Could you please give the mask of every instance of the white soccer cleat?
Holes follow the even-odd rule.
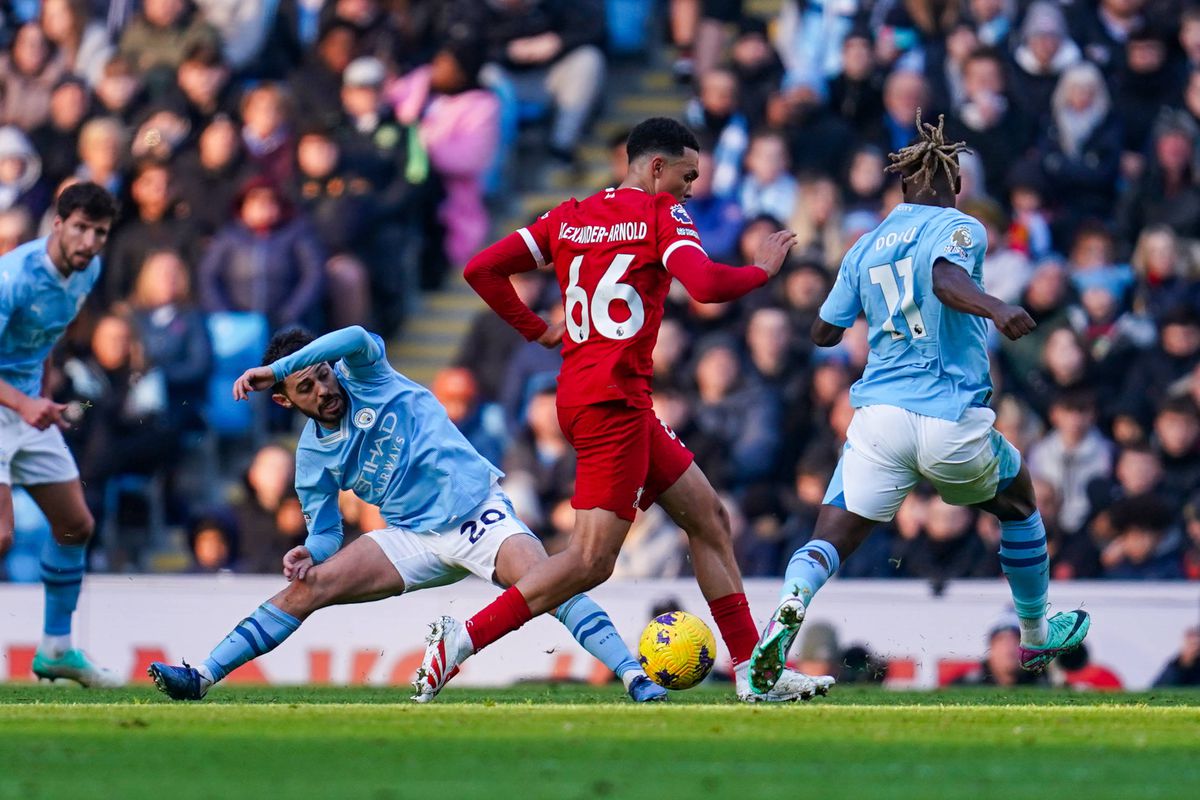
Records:
[[[789,669],[784,669],[772,689],[764,693],[754,692],[749,684],[748,664],[741,664],[735,673],[737,698],[743,702],[751,703],[762,702],[782,702],[807,701],[816,696],[825,696],[837,681],[831,676],[811,676]]]
[[[456,675],[462,662],[473,653],[472,642],[464,624],[447,615],[430,624],[431,631],[428,636],[426,653],[413,681],[414,694],[411,699],[419,703],[428,703],[435,698],[448,681]]]

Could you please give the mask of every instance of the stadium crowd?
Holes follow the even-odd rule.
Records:
[[[784,0],[778,18],[753,18],[734,0],[168,0],[0,2],[0,253],[38,234],[56,190],[76,179],[97,180],[121,197],[125,210],[110,243],[102,287],[53,365],[47,388],[78,412],[69,435],[104,539],[115,537],[114,486],[131,473],[163,481],[168,523],[188,530],[193,571],[276,572],[281,554],[304,538],[289,449],[270,443],[257,450],[235,497],[200,501],[183,489],[182,465],[205,454],[210,386],[222,354],[213,319],[248,311],[272,330],[299,323],[317,330],[358,323],[395,336],[419,291],[435,287],[493,235],[486,196],[502,187],[514,102],[552,107],[545,157],[570,165],[604,87],[604,8],[627,4],[664,12],[669,49],[677,79],[695,91],[684,116],[702,139],[701,175],[688,208],[712,257],[747,264],[764,236],[787,225],[801,240],[783,275],[739,304],[699,305],[673,292],[655,353],[656,411],[687,443],[728,503],[746,576],[778,576],[794,549],[809,538],[851,415],[847,392],[868,357],[863,327],[830,351],[812,348],[807,333],[846,249],[899,201],[898,185],[883,174],[888,154],[910,142],[917,109],[969,144],[960,206],[988,227],[987,288],[1028,308],[1040,327],[1020,342],[994,340],[997,426],[1028,457],[1048,529],[1054,578],[1200,579],[1200,9],[1172,0],[844,0],[836,5]],[[480,452],[503,468],[518,511],[551,548],[572,529],[573,454],[558,428],[553,397],[559,354],[528,343],[488,310],[477,316],[454,365],[439,374],[433,389]],[[920,491],[842,567],[844,577],[947,579],[1000,576],[996,522]],[[621,578],[687,574],[686,541],[660,511],[640,515],[616,569]],[[563,313],[554,281],[533,273],[514,277],[521,297],[550,315]],[[347,529],[376,528],[374,511],[347,498]],[[621,178],[623,137],[613,137],[613,180]],[[146,559],[133,556],[100,567],[147,568]]]

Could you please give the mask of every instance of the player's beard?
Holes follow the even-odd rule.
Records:
[[[344,389],[339,386],[338,393],[328,398],[320,404],[314,417],[320,424],[332,427],[340,423],[349,406],[349,401]]]

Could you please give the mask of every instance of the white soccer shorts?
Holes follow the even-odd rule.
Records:
[[[966,506],[986,502],[1017,475],[1021,464],[1021,454],[994,428],[995,414],[989,407],[970,407],[957,422],[920,415],[895,406],[875,405],[856,409],[848,431],[846,445],[823,502],[838,506],[873,521],[891,522],[906,496],[921,478],[928,479],[947,504]]]
[[[40,431],[25,422],[15,410],[0,406],[0,484],[25,486],[65,482],[77,479],[79,474],[77,465],[57,426]]]
[[[392,527],[365,534],[378,544],[403,579],[406,592],[454,583],[472,574],[494,584],[496,562],[501,545],[510,537],[518,535],[534,536],[528,527],[518,518],[509,499],[495,483],[489,496],[472,511],[446,528],[434,531],[418,532]]]

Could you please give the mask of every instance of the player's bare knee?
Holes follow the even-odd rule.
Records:
[[[702,513],[692,517],[689,524],[684,526],[685,532],[690,539],[719,546],[726,546],[732,539],[732,522],[728,510],[714,493],[710,503],[706,504]]]
[[[70,546],[77,546],[85,544],[93,537],[95,524],[94,519],[88,511],[84,510],[79,516],[64,521],[52,527],[52,535],[59,544]]]

